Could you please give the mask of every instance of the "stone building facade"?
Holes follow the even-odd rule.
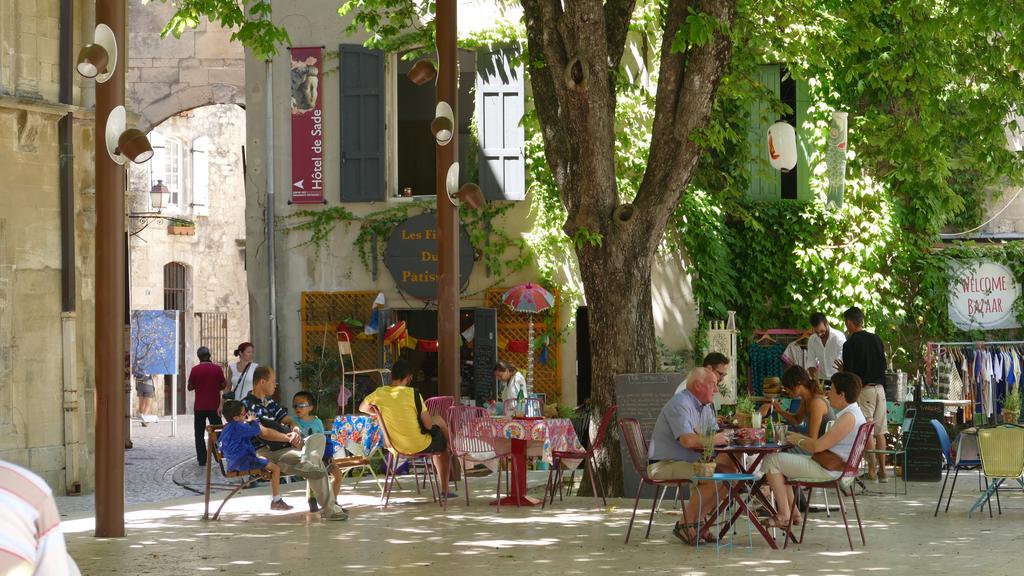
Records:
[[[69,10],[62,16],[60,0],[4,0],[0,5],[0,142],[3,182],[0,194],[0,458],[30,468],[44,478],[57,494],[84,492],[93,490],[94,365],[94,270],[93,245],[95,182],[93,170],[94,127],[92,82],[74,75],[71,51],[92,37],[92,3],[75,1],[64,4]],[[62,32],[66,35],[63,59],[60,48]]]
[[[179,413],[190,412],[194,395],[183,393],[188,370],[198,361],[194,352],[200,344],[210,347],[215,361],[226,362],[237,344],[249,338],[248,295],[244,265],[245,251],[245,204],[242,151],[245,140],[245,110],[231,103],[199,107],[173,116],[153,128],[148,134],[156,152],[152,161],[129,168],[130,210],[142,217],[129,218],[131,309],[181,309],[183,338],[179,347]],[[163,209],[159,218],[152,218],[149,191],[156,180],[162,180],[171,190],[171,205]],[[169,414],[170,381],[157,376],[155,383],[157,392],[152,414]]]

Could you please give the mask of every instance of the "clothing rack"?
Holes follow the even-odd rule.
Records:
[[[933,385],[933,369],[938,359],[943,353],[943,349],[970,349],[984,352],[988,347],[998,347],[1003,346],[1015,348],[1018,355],[1024,357],[1024,341],[1014,340],[1009,341],[1005,340],[993,341],[983,340],[975,341],[958,341],[930,342],[926,343],[925,360],[925,382],[930,389]],[[975,396],[973,387],[969,387],[967,382],[963,382],[965,389],[971,391],[971,402],[966,408],[967,412],[976,409],[976,405],[982,402],[982,398]],[[1000,402],[996,401],[992,405],[998,409]],[[1019,387],[1021,383],[1016,381],[1014,384]]]

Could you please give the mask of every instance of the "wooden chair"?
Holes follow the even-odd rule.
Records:
[[[207,445],[208,456],[206,465],[205,480],[205,496],[203,520],[211,519],[209,514],[211,493],[213,488],[231,489],[231,491],[223,500],[212,517],[216,521],[226,502],[241,490],[261,478],[266,479],[271,476],[266,468],[241,471],[230,471],[225,467],[223,455],[218,446],[219,433],[223,429],[223,425],[209,425],[207,429],[208,438]],[[215,460],[224,478],[243,478],[242,483],[212,483],[212,467]]]
[[[378,385],[383,385],[385,375],[390,375],[390,370],[386,368],[356,369],[352,348],[352,344],[346,331],[340,331],[339,335],[338,344],[341,368],[341,388],[338,399],[339,414],[344,413],[344,407],[348,400],[342,401],[347,380],[351,379],[351,395],[349,399],[353,404],[353,413],[355,410],[356,376],[365,375],[377,375],[379,379]]]

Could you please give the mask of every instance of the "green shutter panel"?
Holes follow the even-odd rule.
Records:
[[[340,57],[339,65],[341,117],[341,201],[346,202],[364,202],[381,201],[386,198],[385,177],[385,143],[384,56],[382,52],[368,49],[358,45],[341,44],[339,49]]]
[[[777,120],[777,115],[772,110],[773,100],[762,99],[751,104],[748,138],[752,158],[750,166],[750,182],[748,190],[748,197],[753,200],[767,201],[781,199],[781,180],[779,172],[771,167],[768,161],[767,142],[767,131],[769,126]],[[774,101],[777,102],[780,94],[780,67],[776,65],[761,65],[757,72],[757,80],[773,94]]]
[[[804,128],[804,123],[809,121],[808,110],[810,106],[810,94],[807,82],[802,79],[796,79],[797,90],[795,115],[796,123],[795,127],[796,131],[797,153],[798,157],[796,170],[797,174],[797,199],[803,201],[812,201],[810,186],[810,170],[808,160],[808,147],[813,137],[810,130]]]
[[[478,183],[488,200],[523,200],[525,196],[524,131],[522,124],[524,102],[523,68],[512,65],[507,54],[500,51],[492,52],[481,52],[477,54],[476,99],[476,115],[478,126],[479,152],[478,157],[479,179]]]

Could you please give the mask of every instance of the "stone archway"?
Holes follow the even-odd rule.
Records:
[[[160,38],[160,32],[176,11],[172,3],[152,2],[143,4],[142,0],[129,0],[129,34],[126,105],[130,113],[138,115],[137,127],[146,131],[173,115],[209,104],[236,104],[245,106],[245,58],[242,44],[230,41],[231,31],[203,21],[195,30],[185,30],[180,39],[172,37]]]

